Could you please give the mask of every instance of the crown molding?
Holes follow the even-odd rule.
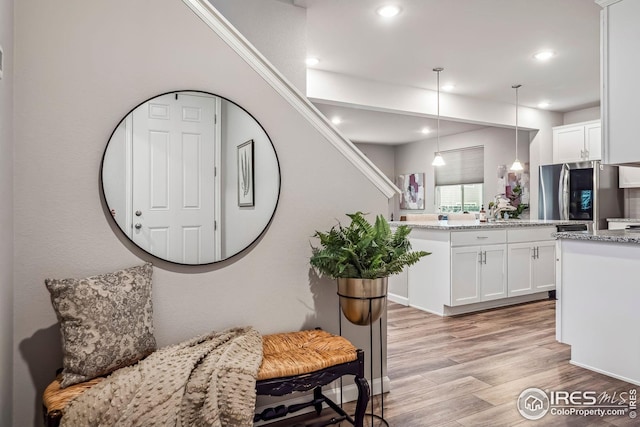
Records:
[[[389,199],[400,192],[397,186],[368,159],[357,147],[335,128],[321,112],[292,84],[221,14],[206,0],[182,0],[198,16],[250,66],[280,95],[308,121],[348,160],[363,174]]]

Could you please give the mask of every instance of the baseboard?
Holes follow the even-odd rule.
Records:
[[[357,386],[353,383],[351,375],[343,380],[342,395],[342,402],[346,403],[357,400],[358,395]],[[256,408],[255,412],[259,413],[270,407],[281,405],[290,406],[290,405],[303,403],[309,401],[311,392],[303,395],[295,394],[301,396],[292,399],[280,400],[273,403],[267,403]],[[340,382],[336,381],[331,385],[323,388],[323,394],[339,405],[340,405]],[[305,414],[314,411],[313,407],[309,407],[289,415],[289,416],[267,422],[261,421],[254,424],[255,427],[260,426],[277,421]],[[374,379],[372,388],[374,396],[380,394],[381,386],[380,378]],[[384,376],[382,383],[385,394],[391,390],[391,383],[389,377]]]
[[[397,295],[396,294],[388,293],[387,296],[388,300],[392,302],[400,304],[404,306],[409,306],[409,300],[408,298]]]
[[[548,299],[548,291],[545,291],[532,294],[512,297],[465,305],[451,307],[453,306],[444,306],[444,315],[448,316],[464,314],[512,305]]]
[[[570,360],[569,363],[576,366],[592,371],[614,378],[636,385],[640,386],[640,382],[620,375],[614,374],[604,370],[592,367],[588,365],[577,362],[573,360]]]
[[[440,316],[445,316],[445,314],[441,311],[437,311],[430,309],[414,304],[409,304],[412,308],[416,308],[417,309],[423,311]]]

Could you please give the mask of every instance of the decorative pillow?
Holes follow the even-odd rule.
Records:
[[[107,374],[121,367],[132,364],[145,357],[157,348],[153,332],[153,316],[151,294],[152,265],[147,263],[143,265],[129,268],[115,272],[81,279],[46,279],[45,284],[50,293],[53,306],[60,324],[62,339],[63,355],[62,388]]]

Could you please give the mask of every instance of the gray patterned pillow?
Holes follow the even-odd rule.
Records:
[[[62,388],[107,374],[121,367],[132,364],[145,357],[157,348],[153,332],[153,316],[151,294],[152,265],[147,263],[141,266],[137,266],[111,273],[80,279],[46,279],[45,284],[51,295],[52,304],[60,323],[63,351]]]

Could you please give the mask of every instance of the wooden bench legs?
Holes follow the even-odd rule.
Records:
[[[314,424],[314,426],[324,426],[337,423],[341,421],[347,421],[355,427],[362,427],[365,413],[369,398],[369,385],[364,375],[364,354],[362,350],[357,351],[357,360],[328,367],[318,371],[302,375],[276,378],[258,381],[256,385],[257,395],[283,396],[298,391],[308,391],[313,389],[313,399],[304,403],[286,406],[282,405],[266,409],[254,417],[254,421],[268,421],[285,416],[309,407],[314,407],[315,411],[319,415],[325,403],[339,415],[321,424]],[[358,397],[355,413],[353,417],[348,414],[338,405],[322,393],[322,387],[345,375],[354,375],[354,379],[358,392]]]

